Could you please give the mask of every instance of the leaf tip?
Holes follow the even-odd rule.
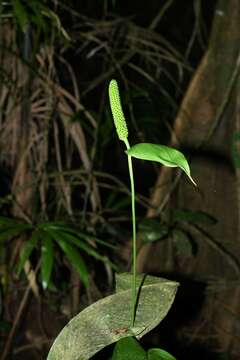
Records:
[[[189,176],[189,177],[191,181],[195,187],[198,187],[197,183],[195,182],[191,176]]]

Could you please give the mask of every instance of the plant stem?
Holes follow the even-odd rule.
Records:
[[[136,225],[135,204],[135,195],[134,178],[133,173],[132,160],[131,156],[128,155],[128,164],[130,180],[131,188],[131,194],[132,216],[132,230],[133,234],[132,249],[132,281],[131,308],[131,327],[135,326],[134,325],[135,318],[136,296],[137,292],[136,291]],[[125,138],[124,142],[128,150],[130,147],[129,142]]]

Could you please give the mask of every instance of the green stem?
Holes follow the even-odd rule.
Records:
[[[128,155],[128,164],[130,180],[131,188],[131,193],[132,215],[132,229],[133,233],[132,252],[132,285],[131,292],[132,290],[131,299],[131,324],[132,328],[134,326],[135,316],[136,298],[137,294],[136,285],[136,236],[136,225],[135,204],[135,195],[134,178],[133,173],[132,160],[131,156]],[[124,142],[128,150],[130,147],[129,142],[125,138]]]

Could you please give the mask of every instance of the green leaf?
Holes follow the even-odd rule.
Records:
[[[0,226],[0,241],[8,240],[9,239],[20,234],[21,233],[27,230],[32,228],[31,225],[25,224],[18,224],[14,223],[11,227],[5,228],[7,227],[1,228]]]
[[[134,337],[129,337],[121,339],[116,343],[111,360],[147,360],[146,352],[145,351]]]
[[[52,346],[48,355],[47,360],[65,359],[72,360],[87,360],[103,348],[125,337],[134,336],[139,339],[159,324],[166,315],[170,308],[174,299],[179,283],[151,276],[137,275],[137,287],[142,283],[137,306],[134,327],[129,328],[130,324],[131,306],[131,286],[132,274],[124,273],[126,274],[120,274],[116,277],[117,293],[104,298],[87,307],[70,321],[63,329],[58,336]]]
[[[139,225],[139,229],[143,243],[147,243],[160,240],[166,238],[169,232],[169,228],[165,225],[162,224],[158,221],[154,219],[144,219]]]
[[[192,178],[190,172],[189,165],[184,155],[178,150],[164,145],[160,145],[148,143],[142,143],[132,146],[130,149],[126,150],[126,153],[131,156],[139,159],[151,161],[156,161],[168,167],[178,167],[182,169],[193,183],[196,187],[196,184]]]
[[[147,354],[148,355],[147,359],[150,360],[175,360],[177,359],[166,351],[158,348],[153,348],[149,350]]]
[[[16,20],[20,27],[23,33],[24,31],[25,33],[28,23],[29,23],[28,14],[25,9],[23,5],[22,6],[21,1],[17,0],[13,0],[13,7],[14,13]]]
[[[110,266],[116,270],[117,267],[105,256],[103,256],[99,253],[91,246],[85,242],[84,242],[76,236],[73,235],[65,232],[60,232],[56,230],[55,229],[55,233],[59,236],[63,235],[66,240],[67,240],[88,254],[96,259],[109,264]]]
[[[192,224],[199,225],[213,225],[217,223],[217,220],[211,215],[205,212],[199,211],[186,210],[180,209],[178,209],[173,211],[173,220],[176,221],[184,221]]]
[[[53,242],[51,237],[46,231],[43,235],[41,247],[41,280],[43,289],[47,289],[51,276],[53,265],[54,254],[53,251]]]
[[[178,255],[192,256],[194,252],[193,249],[193,244],[191,240],[191,239],[187,233],[179,229],[173,229],[172,234],[173,232],[173,238],[174,244],[177,250]]]
[[[56,222],[52,221],[54,222],[47,222],[39,224],[38,223],[38,228],[42,229],[46,231],[51,230],[57,230],[61,232],[70,233],[74,234],[78,237],[86,240],[87,241],[92,241],[100,244],[106,247],[113,249],[115,248],[115,246],[104,241],[98,238],[87,233],[85,233],[75,228],[72,224],[71,226],[68,224],[64,222]]]
[[[45,32],[47,31],[47,24],[44,19],[42,13],[45,8],[46,10],[46,8],[41,2],[37,1],[31,1],[30,3],[29,1],[29,6],[30,6],[32,10],[34,15],[31,16],[31,21],[33,22],[40,28]]]
[[[22,248],[19,261],[18,264],[17,271],[17,275],[19,276],[23,268],[25,263],[30,256],[34,248],[35,248],[40,237],[40,232],[38,231],[34,231],[31,236],[30,239],[26,240]]]
[[[46,222],[40,223],[37,225],[39,229],[41,229],[45,231],[52,230],[58,230],[62,231],[62,229],[71,229],[69,225],[65,222],[59,221],[48,221],[50,222]]]
[[[0,216],[0,229],[2,226],[11,227],[9,226],[19,225],[19,223],[16,219],[7,217]]]
[[[87,269],[84,261],[80,255],[76,247],[69,244],[68,238],[64,237],[64,233],[57,232],[52,230],[48,230],[49,233],[58,244],[67,257],[70,263],[75,269],[78,272],[85,287],[88,287],[89,283],[88,278],[88,271]]]
[[[117,195],[113,200],[112,204],[106,204],[106,208],[111,209],[113,211],[118,211],[122,210],[127,207],[131,204],[131,198],[129,196],[123,197],[120,199],[119,200]],[[114,192],[113,194],[115,194]]]

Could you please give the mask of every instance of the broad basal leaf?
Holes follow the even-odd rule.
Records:
[[[133,146],[130,149],[126,150],[126,153],[131,156],[139,159],[151,161],[156,161],[168,167],[178,167],[182,169],[193,183],[195,186],[196,184],[191,176],[190,171],[189,165],[184,155],[178,150],[164,145],[160,145],[148,143],[141,143]]]
[[[105,347],[125,337],[134,336],[139,339],[160,323],[169,310],[174,299],[178,285],[178,283],[150,276],[139,275],[137,279],[138,285],[142,284],[139,296],[134,327],[130,328],[131,302],[131,274],[124,274],[117,277],[117,293],[100,300],[86,308],[71,320],[64,328],[56,339],[48,355],[47,360],[60,360],[64,359],[73,360],[88,360],[96,353]]]

